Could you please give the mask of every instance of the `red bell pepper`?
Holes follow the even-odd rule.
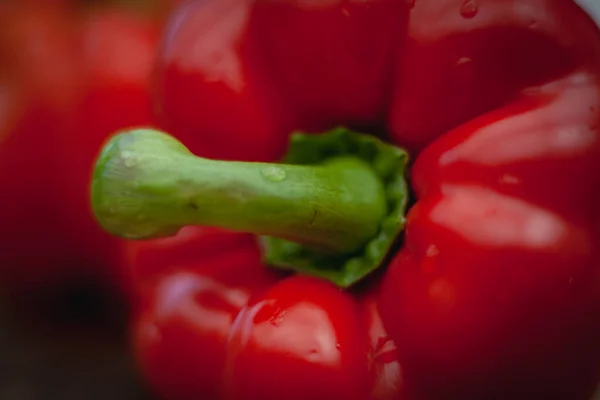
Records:
[[[134,268],[139,285],[139,297],[131,332],[136,358],[145,377],[161,398],[172,399],[218,398],[224,389],[249,390],[250,397],[300,399],[330,387],[324,394],[352,399],[358,389],[362,394],[369,390],[372,395],[361,398],[385,399],[396,398],[401,386],[400,370],[393,343],[384,330],[376,307],[375,288],[358,290],[356,298],[340,293],[334,286],[315,280],[292,278],[277,284],[284,276],[263,267],[258,248],[250,235],[187,227],[175,238],[128,243],[129,266]],[[280,312],[291,311],[286,317],[288,349],[284,343],[274,353],[270,380],[248,373],[256,359],[245,365],[223,384],[221,379],[228,360],[241,350],[239,345],[228,344],[234,321],[249,300],[269,288],[284,291],[274,294],[283,307]],[[265,310],[267,314],[260,325],[264,331],[260,336],[269,337],[269,327],[277,328],[278,317],[268,314],[274,310]],[[306,332],[314,329],[322,332],[322,338],[306,340]],[[298,356],[298,360],[291,364],[281,357],[287,350]],[[329,345],[333,352],[316,354]],[[319,297],[303,290],[323,291]],[[353,384],[341,384],[348,378],[354,379]],[[261,384],[268,393],[259,391]],[[307,373],[307,379],[298,379]],[[235,380],[236,388],[230,386]]]
[[[0,218],[5,229],[0,241],[0,281],[3,287],[12,290],[27,290],[50,287],[74,279],[96,277],[113,284],[117,272],[112,266],[111,259],[118,242],[100,230],[94,222],[87,197],[89,179],[97,149],[110,133],[119,128],[153,124],[149,91],[149,80],[157,45],[160,26],[156,19],[115,7],[98,7],[81,10],[55,4],[31,4],[27,2],[8,3],[0,13],[1,56],[3,61],[0,74],[0,98],[0,185],[3,189],[0,201]]]
[[[164,398],[228,397],[243,398],[280,398],[281,390],[273,390],[272,379],[285,389],[285,398],[301,399],[318,392],[324,397],[386,399],[399,391],[400,373],[394,350],[378,316],[374,283],[352,294],[341,291],[331,281],[347,288],[370,274],[382,261],[404,223],[403,212],[407,198],[402,172],[406,154],[375,139],[338,129],[324,136],[296,136],[285,165],[253,163],[226,163],[194,158],[179,141],[151,130],[135,130],[113,137],[99,158],[92,190],[94,209],[99,220],[108,231],[129,238],[159,237],[179,230],[182,218],[194,218],[196,224],[209,224],[296,239],[309,244],[302,246],[270,236],[262,239],[273,265],[318,276],[324,279],[269,272],[261,262],[261,255],[254,236],[188,226],[175,238],[129,244],[126,255],[127,263],[140,292],[134,307],[137,315],[134,330],[137,353],[145,374]],[[282,328],[288,333],[271,349],[261,347]],[[265,350],[269,353],[271,373],[255,368]],[[247,340],[256,329],[256,343]],[[305,336],[311,331],[320,332],[318,337]],[[179,174],[178,169],[194,172]],[[166,202],[160,197],[169,192]],[[217,378],[226,375],[224,384]],[[198,356],[206,361],[197,364]],[[154,172],[165,177],[156,179]],[[172,174],[180,176],[171,182]]]
[[[600,266],[598,260],[600,157],[600,31],[571,0],[466,1],[446,0],[332,2],[254,2],[228,1],[192,2],[180,9],[166,38],[157,84],[162,124],[193,150],[164,134],[143,129],[117,135],[100,154],[93,185],[95,217],[109,232],[132,240],[175,235],[184,225],[203,225],[259,234],[262,263],[294,272],[263,271],[255,245],[234,241],[211,252],[203,250],[215,239],[204,230],[180,232],[178,237],[135,244],[133,269],[144,286],[134,330],[135,348],[148,381],[163,398],[300,399],[311,398],[451,400],[510,399],[589,400],[600,377]],[[283,165],[216,161],[192,156],[266,162],[280,156],[290,130],[317,131],[341,124],[376,133],[410,150],[413,200],[397,252],[391,241],[404,225],[403,205],[408,194],[398,177],[402,174],[402,153],[378,141],[339,130],[324,136],[295,136]]]

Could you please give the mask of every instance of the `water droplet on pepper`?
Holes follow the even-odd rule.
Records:
[[[475,17],[478,11],[478,7],[475,1],[473,0],[466,0],[462,5],[460,9],[460,14],[461,12],[462,17],[469,19]]]

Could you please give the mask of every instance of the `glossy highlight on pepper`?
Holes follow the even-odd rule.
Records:
[[[138,327],[154,326],[163,340],[144,341],[139,330],[133,341],[148,384],[164,397],[173,400],[205,396],[217,399],[590,400],[600,376],[600,33],[593,21],[571,0],[196,1],[182,5],[170,25],[156,69],[155,97],[161,128],[184,143],[191,153],[214,160],[274,162],[282,158],[287,140],[298,129],[315,135],[340,125],[354,131],[368,132],[409,151],[411,163],[408,176],[414,197],[396,246],[375,272],[343,289],[322,281],[321,275],[270,268],[268,258],[241,249],[263,250],[250,234],[245,245],[233,244],[221,248],[223,236],[204,227],[186,227],[174,238],[129,243],[141,294]],[[218,299],[239,299],[235,294],[252,292],[233,308],[231,302],[216,299],[208,285],[188,285],[193,288],[169,303],[172,279],[183,271],[192,272],[194,281],[219,281]],[[215,346],[209,375],[201,357],[188,357],[178,338],[199,346],[208,340]],[[188,312],[218,305],[220,318]],[[254,272],[246,282],[227,283],[247,267]],[[314,270],[334,269],[340,266],[331,259]],[[216,253],[190,251],[218,243]],[[267,175],[277,181],[283,176],[279,169],[268,169]],[[150,262],[147,254],[162,254],[160,260]],[[219,330],[205,328],[214,321],[220,321]]]

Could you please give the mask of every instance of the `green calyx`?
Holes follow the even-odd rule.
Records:
[[[319,135],[292,134],[289,152],[282,162],[287,164],[316,165],[338,157],[353,157],[365,163],[379,180],[386,204],[386,212],[379,218],[377,231],[369,235],[367,241],[349,253],[330,254],[316,251],[300,243],[289,241],[274,237],[264,237],[262,241],[264,248],[265,261],[271,265],[317,276],[331,281],[342,287],[348,287],[362,279],[380,266],[405,225],[405,216],[408,199],[408,188],[405,178],[405,171],[409,156],[404,150],[385,143],[374,137],[353,132],[343,128],[337,128],[325,134]]]
[[[142,129],[118,134],[111,139],[99,155],[92,183],[92,206],[98,222],[110,233],[130,240],[173,236],[185,225],[213,226],[260,235],[265,262],[270,265],[324,278],[344,287],[349,287],[380,266],[404,226],[408,192],[404,175],[408,157],[406,152],[372,137],[338,128],[321,135],[293,134],[286,158],[279,164],[214,161],[197,157],[173,137],[158,131]]]

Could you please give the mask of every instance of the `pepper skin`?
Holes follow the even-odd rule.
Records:
[[[287,276],[266,269],[260,261],[260,253],[251,235],[187,227],[175,238],[126,243],[129,265],[136,277],[138,297],[132,335],[136,357],[145,377],[159,396],[166,399],[228,398],[245,399],[305,399],[308,395],[320,399],[332,398],[385,400],[396,398],[401,384],[400,370],[391,341],[383,328],[375,303],[374,290],[356,290],[356,296],[341,291],[331,284],[314,278]],[[317,338],[312,332],[321,332]]]
[[[160,126],[183,141],[196,154],[208,158],[249,161],[274,161],[283,155],[289,132],[298,129],[318,132],[342,123],[349,127],[382,128],[388,111],[393,60],[401,41],[407,10],[403,1],[345,1],[317,2],[313,1],[277,2],[236,0],[187,1],[174,15],[165,35],[156,77],[156,100]]]
[[[252,293],[247,304],[234,310],[217,375],[209,375],[218,387],[188,385],[185,393],[176,379],[189,379],[185,372],[168,378],[156,373],[160,358],[140,358],[149,383],[166,399],[201,397],[239,399],[324,398],[373,399],[375,382],[384,382],[381,398],[421,400],[542,399],[589,400],[600,375],[600,274],[598,240],[600,218],[595,206],[599,201],[600,37],[597,26],[570,0],[460,0],[289,2],[232,0],[191,2],[180,8],[167,35],[157,76],[157,99],[163,128],[181,139],[194,153],[207,158],[270,161],[280,157],[288,133],[296,128],[315,132],[339,125],[364,128],[376,134],[388,133],[390,141],[410,150],[413,162],[410,179],[415,196],[400,249],[380,276],[369,277],[360,285],[344,291],[313,277],[291,275]],[[159,352],[189,373],[208,368],[201,356],[181,355],[185,350],[171,350],[195,329],[167,337],[161,335],[182,322],[210,323],[213,318],[179,314],[204,297],[164,295],[168,290],[155,289],[144,308],[156,342],[150,345],[138,335],[134,339],[138,353]],[[206,217],[194,202],[182,203],[205,181],[171,171],[167,181],[162,169],[145,168],[129,175],[128,199],[149,195],[148,208],[167,198],[155,220],[179,226]],[[402,377],[388,382],[368,361],[373,350],[361,304],[363,287],[370,287],[371,321],[381,320],[380,342],[390,346],[388,372],[401,365]],[[176,142],[163,146],[180,151],[165,166],[190,158]],[[217,273],[210,261],[200,263],[201,275]],[[152,171],[160,185],[145,179],[139,192],[134,187]],[[207,160],[198,159],[188,165],[202,172]],[[164,262],[165,270],[181,264],[173,252],[173,263]],[[201,211],[182,217],[185,206]],[[176,316],[167,322],[160,310]],[[124,139],[111,150],[136,140]],[[205,382],[201,373],[189,382]],[[128,162],[122,155],[112,165]],[[159,160],[158,152],[143,157]],[[183,179],[190,188],[175,186]],[[198,332],[196,344],[207,338]]]
[[[420,146],[447,131],[423,150],[412,169],[412,182],[418,201],[409,214],[403,250],[386,274],[380,303],[383,319],[396,342],[407,380],[416,383],[423,398],[498,399],[587,399],[592,394],[599,372],[600,297],[598,252],[600,177],[598,172],[600,112],[600,36],[592,21],[584,17],[574,4],[565,1],[479,2],[470,19],[460,15],[460,2],[419,0],[414,6],[409,27],[410,42],[391,120],[395,140]],[[434,118],[427,118],[432,108],[439,111]]]

